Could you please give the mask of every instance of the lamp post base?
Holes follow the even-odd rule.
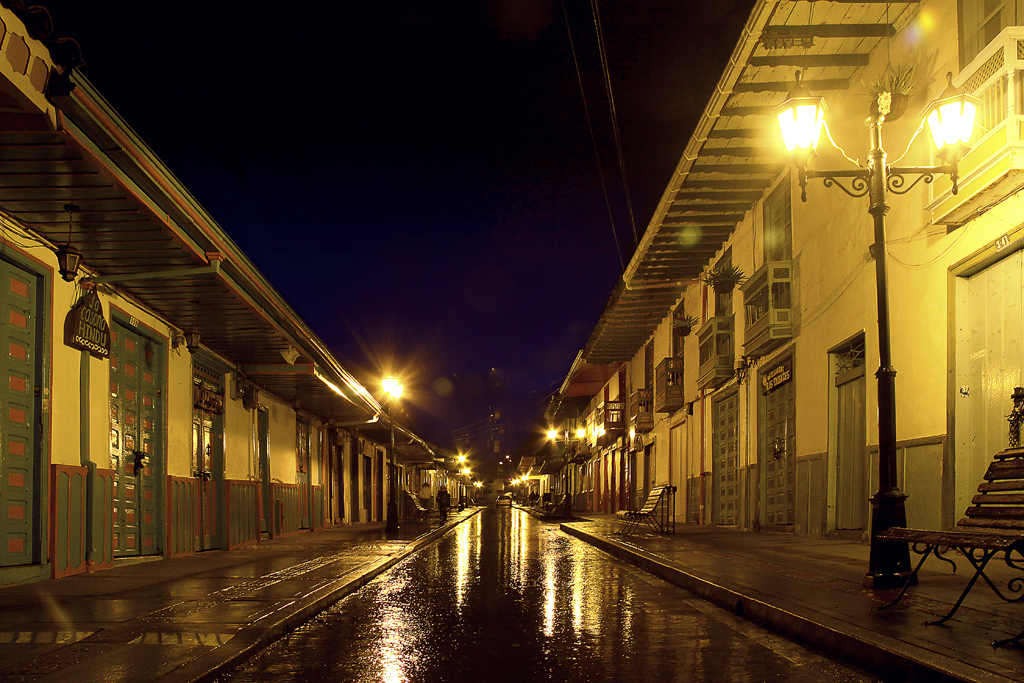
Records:
[[[905,496],[898,489],[885,492],[881,491],[871,498],[872,508],[872,523],[868,573],[864,576],[863,587],[870,589],[884,589],[902,587],[912,575],[908,543],[877,541],[878,534],[890,528],[906,526]]]
[[[385,532],[395,532],[399,530],[397,503],[393,499],[387,503],[386,522]]]

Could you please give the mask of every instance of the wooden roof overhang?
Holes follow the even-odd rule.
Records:
[[[786,162],[772,110],[788,96],[797,70],[803,71],[803,83],[811,93],[826,95],[858,83],[858,71],[868,63],[870,51],[911,21],[917,12],[917,1],[902,2],[835,0],[760,0],[753,8],[736,47],[635,252],[583,351],[586,363],[603,364],[630,361],[679,300],[688,285],[697,283],[703,270],[708,267],[748,211],[752,209],[785,168]]]
[[[83,267],[96,276],[136,276],[115,285],[118,293],[139,303],[182,331],[199,331],[202,344],[239,366],[254,368],[250,380],[326,420],[360,420],[381,412],[380,405],[340,364],[231,239],[80,73],[53,67],[48,76],[45,108],[18,93],[18,87],[0,76],[0,211],[53,245],[69,242],[81,253]],[[139,274],[180,269],[180,274],[166,279],[147,279]],[[223,259],[219,272],[194,272],[216,258]],[[291,371],[279,369],[293,348],[298,353]],[[76,205],[70,231],[67,204]]]

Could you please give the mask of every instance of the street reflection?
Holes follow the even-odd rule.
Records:
[[[792,643],[777,651],[765,634],[751,634],[752,625],[736,629],[707,608],[693,606],[694,596],[662,584],[561,532],[557,526],[539,521],[519,509],[491,508],[461,523],[431,547],[398,565],[261,655],[251,665],[231,675],[233,680],[263,683],[349,681],[360,683],[488,683],[492,681],[590,683],[648,683],[652,681],[680,681],[821,683],[855,680],[807,664]]]
[[[400,575],[382,591],[380,598],[380,610],[378,646],[374,655],[380,666],[381,680],[385,683],[402,683],[409,679],[405,664],[412,660],[410,646],[415,641],[408,636],[413,629],[413,620],[398,597],[408,585],[408,575]]]

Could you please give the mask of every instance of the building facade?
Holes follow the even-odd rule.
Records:
[[[3,395],[0,399],[0,584],[106,569],[128,556],[183,556],[214,548],[229,549],[331,524],[382,520],[390,477],[400,490],[416,490],[433,462],[434,450],[400,424],[397,464],[386,462],[388,416],[373,394],[348,373],[217,224],[80,73],[74,43],[51,33],[41,14],[0,5],[0,270]]]
[[[1024,17],[1014,3],[944,0],[901,2],[758,1],[646,233],[547,414],[571,450],[585,457],[573,479],[578,506],[608,512],[637,505],[654,484],[673,484],[677,521],[825,537],[866,538],[870,527],[870,497],[878,488],[878,404],[874,374],[879,365],[875,257],[882,248],[886,256],[891,347],[896,376],[897,475],[911,528],[947,528],[961,516],[994,454],[1006,445],[1012,389],[1021,385],[1022,206],[1020,162]],[[949,174],[893,173],[889,185],[885,244],[875,244],[864,188],[841,174],[827,181],[802,177],[783,149],[774,113],[793,88],[797,70],[808,92],[825,97],[828,129],[807,168],[817,172],[864,169],[870,146],[865,121],[889,74],[911,74],[905,112],[892,111],[882,126],[883,145],[893,168],[942,165],[921,118],[952,76],[952,84],[979,99],[971,150],[959,161],[956,189]],[[746,276],[741,285],[721,294],[703,280],[709,273],[732,264]]]

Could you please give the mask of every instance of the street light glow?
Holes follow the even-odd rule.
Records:
[[[396,377],[384,377],[382,380],[382,387],[384,391],[394,399],[398,399],[401,397],[403,390],[403,386]]]

